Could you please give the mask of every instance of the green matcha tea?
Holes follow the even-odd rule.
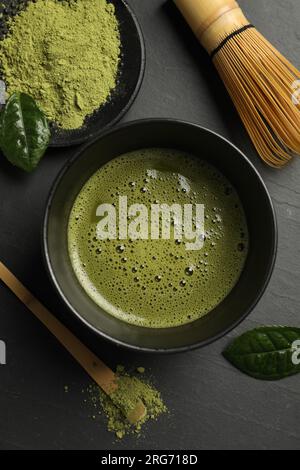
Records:
[[[207,314],[226,297],[238,281],[246,259],[248,250],[248,233],[245,215],[236,191],[225,177],[207,162],[181,151],[165,149],[146,149],[126,154],[114,159],[101,168],[89,179],[76,198],[70,216],[68,230],[68,243],[71,262],[79,283],[89,296],[108,313],[128,323],[146,327],[157,328],[174,327],[194,321]],[[197,205],[203,207],[201,239],[203,247],[193,246],[185,231],[179,236],[180,230],[186,222],[185,215],[188,207],[196,209],[191,213],[190,227],[199,239],[199,219],[196,212]],[[158,212],[158,218],[153,225],[152,211],[162,205],[174,206],[184,208],[183,212],[170,211],[169,219]],[[104,226],[109,212],[113,216],[111,220],[116,223],[116,231],[112,225],[106,224],[110,238],[99,237],[99,228]],[[142,235],[129,237],[133,226]],[[141,212],[133,212],[141,204],[144,209],[144,219]],[[127,229],[119,229],[122,223],[127,223]],[[103,204],[112,208],[105,213]],[[126,207],[119,202],[126,200]],[[147,220],[146,209],[149,215]]]

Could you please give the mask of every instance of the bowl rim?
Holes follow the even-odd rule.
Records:
[[[105,130],[95,138],[79,148],[71,158],[67,161],[54,180],[47,199],[42,228],[42,253],[47,272],[52,284],[59,295],[72,314],[97,335],[115,345],[132,351],[144,353],[171,354],[190,351],[207,346],[222,338],[243,322],[249,315],[261,299],[268,285],[272,275],[276,261],[278,245],[278,227],[276,214],[273,202],[266,185],[260,174],[254,165],[246,155],[236,146],[226,138],[214,131],[198,124],[179,119],[167,118],[145,118],[126,122],[112,128]],[[54,270],[51,264],[47,240],[49,217],[50,211],[55,194],[58,187],[71,166],[85,153],[88,148],[92,146],[98,141],[110,134],[118,133],[122,129],[139,125],[154,124],[178,124],[184,126],[192,127],[196,130],[204,131],[213,135],[234,149],[247,163],[258,179],[264,191],[268,201],[272,222],[272,239],[270,240],[272,251],[264,280],[261,285],[254,300],[245,312],[234,322],[228,327],[217,334],[206,340],[197,342],[193,344],[185,346],[168,348],[152,348],[134,345],[117,339],[98,329],[81,316],[80,312],[75,309],[64,294],[56,278]]]

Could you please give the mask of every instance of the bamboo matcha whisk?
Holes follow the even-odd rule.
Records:
[[[292,97],[295,90],[295,81],[300,79],[300,72],[265,39],[246,18],[237,2],[232,0],[174,0],[199,40],[211,57],[261,158],[269,165],[278,168],[282,167],[291,160],[293,156],[300,153],[300,105]]]

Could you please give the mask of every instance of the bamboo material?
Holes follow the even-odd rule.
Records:
[[[16,296],[46,327],[69,352],[90,376],[103,390],[109,397],[118,387],[116,377],[113,371],[90,350],[42,305],[23,285],[8,269],[4,264],[0,262],[0,278],[4,283]],[[135,424],[141,420],[145,416],[146,410],[144,404],[138,400],[136,407],[127,417],[130,423]]]
[[[223,38],[231,34],[233,28],[237,29],[249,23],[238,4],[235,0],[174,0],[176,5],[180,10],[196,36],[209,54],[216,48]]]
[[[291,160],[293,156],[300,154],[300,104],[293,100],[294,84],[296,80],[300,79],[300,72],[282,55],[252,26],[244,15],[237,2],[233,0],[173,0],[180,10],[203,46],[212,57],[213,62],[219,73],[261,158],[272,167],[279,168]]]

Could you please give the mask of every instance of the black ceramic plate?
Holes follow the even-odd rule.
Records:
[[[132,104],[138,92],[142,82],[145,66],[145,49],[143,37],[137,19],[124,0],[107,0],[114,5],[119,24],[122,47],[117,87],[112,93],[108,101],[90,116],[86,120],[84,126],[75,130],[64,130],[58,129],[55,125],[51,125],[52,131],[51,146],[67,146],[79,144],[97,136],[100,132],[119,121],[128,110]],[[16,6],[28,3],[28,0],[2,0],[5,7],[5,12],[12,17],[18,10]],[[4,33],[2,24],[0,31],[0,37]]]

